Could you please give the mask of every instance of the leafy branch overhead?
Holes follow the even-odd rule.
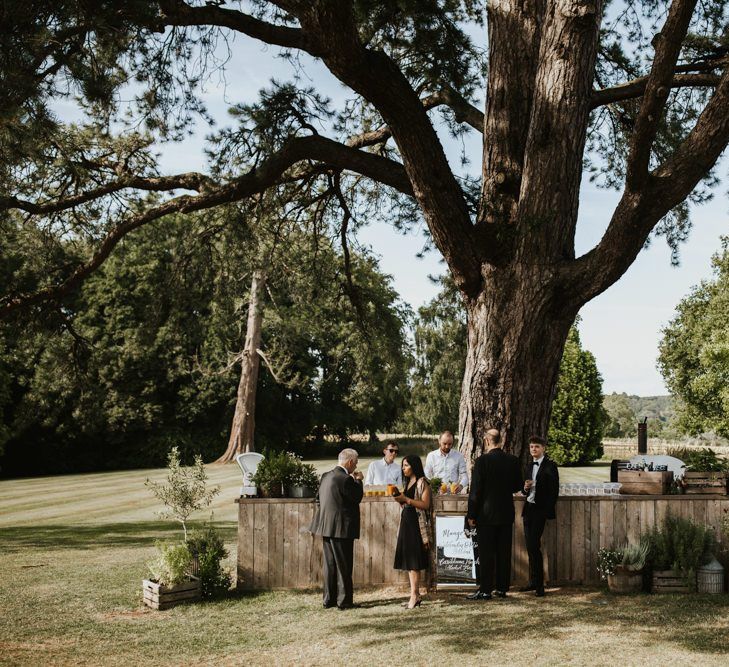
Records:
[[[681,203],[710,172],[727,139],[727,52],[724,2],[600,3],[563,2],[559,21],[545,5],[500,3],[487,11],[475,0],[308,2],[195,3],[178,0],[84,3],[67,0],[52,7],[38,0],[21,16],[8,17],[14,27],[3,36],[2,51],[10,74],[3,104],[0,208],[19,210],[54,234],[78,234],[90,240],[89,257],[61,278],[50,279],[36,292],[3,294],[1,313],[66,295],[99,266],[124,235],[169,213],[196,211],[244,199],[283,183],[310,178],[313,171],[358,174],[416,200],[436,246],[442,251],[461,289],[475,290],[483,278],[479,266],[515,250],[512,236],[496,233],[502,224],[517,226],[543,214],[530,203],[520,184],[527,184],[532,162],[546,177],[544,161],[524,158],[539,150],[539,133],[563,134],[574,146],[574,159],[582,160],[581,139],[561,123],[577,127],[592,113],[587,135],[590,152],[585,157],[607,185],[618,186],[627,175],[626,190],[603,241],[585,257],[561,266],[563,283],[584,300],[605,289],[622,271],[662,218],[679,206],[673,225],[658,228],[673,244],[685,238],[689,222]],[[303,54],[320,59],[354,94],[339,111],[312,88],[274,82],[257,103],[236,104],[231,111],[239,126],[222,130],[211,139],[211,173],[158,174],[154,142],[182,138],[200,115],[207,117],[200,95],[202,82],[227,66],[222,55],[236,34],[279,47],[293,63]],[[474,129],[486,136],[480,206],[473,212],[448,164],[428,112],[439,108],[454,134]],[[561,30],[572,39],[575,57],[594,59],[592,71],[567,59],[564,66],[587,75],[583,81],[555,80],[560,65],[549,54]],[[78,101],[86,120],[64,125],[52,112],[54,102],[66,95]],[[569,258],[575,231],[553,221],[556,257]],[[485,23],[491,36],[488,49],[479,44]],[[478,109],[486,78],[486,114]]]

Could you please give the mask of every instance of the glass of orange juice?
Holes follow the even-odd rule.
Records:
[[[453,481],[450,485],[450,493],[453,494],[457,494],[457,491],[458,483],[453,483]]]
[[[440,492],[442,494],[447,494],[449,491],[449,485],[446,483],[441,483]]]

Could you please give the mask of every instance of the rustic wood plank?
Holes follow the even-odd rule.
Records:
[[[269,520],[269,503],[258,503],[254,505],[254,545],[253,576],[254,588],[259,590],[271,588],[268,574],[269,570],[269,529],[270,525]]]
[[[575,503],[580,501],[575,500],[566,504],[562,511],[557,517],[557,533],[558,547],[557,556],[558,560],[557,565],[557,579],[562,582],[569,581],[571,574],[571,550],[570,539],[571,533],[572,511]]]
[[[523,503],[517,503],[517,514],[515,522],[514,539],[512,574],[512,581],[517,585],[526,585],[529,577],[528,554],[526,548],[523,518],[521,517]]]
[[[370,582],[375,585],[384,583],[384,538],[385,524],[384,526],[385,512],[384,503],[380,502],[373,504],[371,508],[371,520],[368,538],[370,540],[371,568]]]
[[[699,499],[692,499],[691,501],[692,509],[692,515],[694,522],[705,527],[707,524],[707,502]]]
[[[283,579],[282,586],[286,588],[295,588],[297,585],[298,567],[298,548],[299,544],[298,523],[298,518],[301,503],[289,503],[284,506],[284,511],[283,556]]]
[[[600,509],[601,501],[590,500],[590,508],[589,525],[586,518],[586,526],[587,540],[589,543],[589,565],[587,573],[587,582],[595,585],[600,582],[599,575],[597,571],[597,556],[600,545]]]
[[[639,541],[642,528],[642,509],[649,501],[629,500],[624,503],[626,507],[626,542],[636,545]]]
[[[384,553],[384,582],[390,584],[395,584],[399,582],[401,576],[399,571],[394,569],[394,561],[400,517],[400,507],[395,501],[385,504],[385,524],[386,528],[385,532]]]
[[[620,500],[616,500],[613,509],[613,543],[617,546],[624,545],[627,541],[627,511],[628,501],[621,499]]]
[[[283,585],[283,572],[284,562],[283,546],[284,524],[284,515],[285,503],[277,503],[269,506],[269,579],[271,588],[281,588]]]
[[[238,514],[237,555],[237,570],[236,585],[238,589],[249,590],[254,589],[253,578],[254,536],[254,512],[253,505],[249,503],[240,503]]]
[[[668,500],[655,500],[655,528],[660,530],[663,526],[668,515],[670,510],[670,504]]]
[[[545,583],[554,584],[557,580],[557,519],[548,521],[547,522],[543,536],[543,557],[545,562],[546,578]],[[557,518],[564,511],[569,501],[558,502],[556,509]]]
[[[653,500],[649,500],[641,504],[641,534],[647,533],[653,529],[655,525],[655,506],[657,501]]]
[[[589,508],[590,501],[586,499],[580,499],[572,503],[570,539],[571,572],[569,577],[572,582],[581,583],[586,580],[585,533],[585,510],[586,506]]]
[[[311,572],[311,566],[312,552],[316,550],[322,550],[321,538],[314,536],[305,530],[310,526],[315,510],[315,504],[298,506],[298,545],[297,549],[298,557],[297,565],[296,588],[308,588],[316,585],[316,576],[321,577],[321,572]]]
[[[614,507],[621,501],[610,499],[606,499],[600,506],[600,519],[599,523],[600,529],[599,548],[611,548],[614,542],[613,523]]]

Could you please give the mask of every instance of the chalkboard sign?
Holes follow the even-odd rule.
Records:
[[[456,587],[473,586],[477,584],[472,540],[464,535],[464,515],[455,515],[435,514],[435,535],[436,557],[435,571],[437,587]]]

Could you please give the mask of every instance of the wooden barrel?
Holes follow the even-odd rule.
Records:
[[[625,593],[640,592],[642,588],[643,577],[641,572],[637,572],[618,569],[614,575],[608,575],[608,586],[610,591],[616,593]]]

